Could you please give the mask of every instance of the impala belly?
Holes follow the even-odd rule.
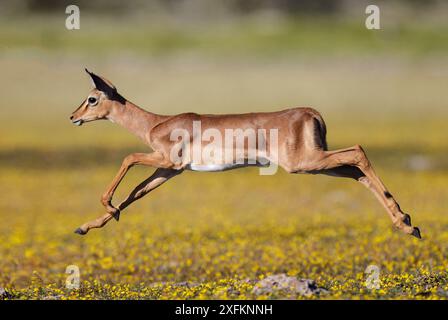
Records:
[[[255,166],[256,167],[264,167],[269,166],[270,162],[266,159],[262,158],[255,161],[247,161],[247,160],[243,163],[238,163],[216,164],[196,164],[192,163],[188,164],[185,168],[186,170],[206,172],[216,172],[230,170],[245,167]]]

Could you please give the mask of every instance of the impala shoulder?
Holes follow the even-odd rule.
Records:
[[[156,125],[150,129],[149,133],[151,137],[151,140],[159,138],[170,134],[173,129],[177,129],[188,128],[193,122],[193,121],[201,119],[199,114],[189,112],[191,113],[184,113],[172,116],[160,122]]]

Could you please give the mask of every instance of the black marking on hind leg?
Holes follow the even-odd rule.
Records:
[[[394,200],[393,199],[393,198],[392,194],[388,191],[385,191],[384,194],[387,199],[392,199],[397,207],[398,210],[401,210],[400,205]]]
[[[403,220],[403,221],[406,225],[411,226],[411,218],[409,214],[405,214]]]

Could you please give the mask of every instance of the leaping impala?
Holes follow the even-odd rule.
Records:
[[[222,163],[192,163],[191,156],[181,155],[181,161],[172,161],[172,151],[177,142],[170,139],[172,131],[180,128],[193,137],[193,122],[200,121],[202,129],[212,129],[221,133],[228,129],[252,129],[264,132],[275,129],[278,135],[277,155],[275,159],[265,152],[266,161],[274,161],[288,173],[298,173],[321,174],[355,179],[371,191],[385,208],[395,227],[410,235],[421,238],[419,229],[411,226],[411,217],[402,211],[393,196],[386,188],[374,171],[371,164],[360,145],[328,152],[326,140],[326,126],[320,114],[312,108],[300,107],[275,112],[220,115],[201,115],[193,113],[186,113],[170,116],[155,114],[144,110],[122,97],[112,83],[86,69],[96,87],[91,90],[86,100],[72,113],[70,120],[76,125],[97,120],[107,119],[122,126],[137,136],[154,151],[150,153],[134,153],[125,157],[117,174],[102,196],[101,201],[108,213],[79,227],[75,232],[82,235],[87,233],[91,228],[101,228],[114,217],[118,222],[121,212],[133,202],[141,198],[170,179],[186,170],[203,171],[220,171],[242,167],[249,165],[247,161],[243,165],[228,161],[224,158]],[[156,171],[140,184],[116,207],[112,205],[113,194],[129,169],[136,164],[154,167]],[[234,147],[232,153],[241,152],[247,158],[248,150],[238,150]],[[211,150],[218,153],[223,150]],[[265,135],[264,140],[269,140]]]

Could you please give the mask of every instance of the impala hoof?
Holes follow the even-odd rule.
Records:
[[[88,232],[86,231],[84,231],[80,228],[78,228],[73,232],[80,235],[84,235]]]
[[[114,219],[118,222],[120,218],[120,210],[116,209],[118,210],[113,214],[112,215]]]
[[[419,239],[422,239],[421,234],[419,228],[415,227],[414,228],[411,234],[412,235]]]

